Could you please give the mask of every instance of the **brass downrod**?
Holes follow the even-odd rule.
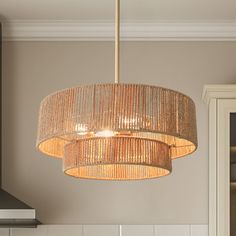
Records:
[[[115,12],[115,83],[120,83],[120,0],[114,0],[116,1]]]

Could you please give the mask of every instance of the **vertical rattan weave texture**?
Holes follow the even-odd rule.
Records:
[[[150,150],[145,148],[153,145],[157,147],[168,147],[168,155],[172,159],[184,156],[193,152],[197,147],[196,115],[194,102],[187,96],[181,93],[171,90],[159,87],[145,85],[123,84],[100,84],[79,87],[63,90],[48,96],[41,102],[39,120],[37,143],[39,150],[51,156],[65,158],[64,163],[68,163],[69,155],[73,160],[77,159],[77,164],[73,167],[77,169],[77,173],[73,176],[89,178],[90,173],[94,172],[94,166],[98,163],[92,162],[97,154],[102,161],[100,149],[104,150],[110,145],[113,151],[117,143],[113,140],[126,140],[119,145],[119,149],[128,150],[126,156],[122,156],[129,160],[129,148],[138,145],[142,145],[145,150],[145,155],[140,151],[140,155],[149,156],[151,161],[149,166],[134,159],[132,164],[148,168],[151,174],[144,171],[143,178],[151,178],[167,174],[171,167],[167,167],[164,172],[159,170],[164,166],[157,167],[155,164],[159,159],[158,148]],[[106,169],[114,164],[116,169],[124,168],[126,163],[119,164],[115,162],[121,157],[120,153],[114,154],[111,155],[110,164],[101,162],[99,166],[103,164],[107,165]],[[113,133],[112,137],[105,139],[99,134],[107,130]],[[69,150],[74,144],[79,152],[68,155]],[[104,179],[109,178],[110,174],[102,174],[98,177]],[[72,175],[72,167],[65,167],[67,173]],[[84,171],[85,161],[88,161],[89,171]],[[81,152],[81,147],[87,146],[90,141],[90,147]],[[129,168],[125,167],[127,172],[122,176],[130,176]],[[91,161],[89,152],[93,149],[94,144],[94,150]],[[157,150],[155,156],[153,150]],[[104,140],[109,140],[109,144]],[[127,145],[128,142],[133,145]],[[140,140],[141,144],[136,140]],[[136,175],[133,179],[137,179]]]

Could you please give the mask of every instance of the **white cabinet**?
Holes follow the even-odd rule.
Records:
[[[230,160],[229,156],[230,152],[230,113],[236,113],[236,85],[205,85],[203,92],[203,100],[209,105],[209,236],[230,236],[230,164]]]

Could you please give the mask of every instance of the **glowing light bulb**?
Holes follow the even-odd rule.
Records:
[[[75,130],[76,130],[78,135],[86,135],[87,133],[87,127],[83,124],[77,124],[75,128]]]
[[[114,132],[110,130],[101,130],[103,131],[99,131],[95,133],[95,136],[98,137],[111,137],[115,136],[115,132]]]
[[[138,120],[137,118],[126,118],[126,117],[123,119],[122,120],[125,124],[129,124],[133,125],[137,124]]]

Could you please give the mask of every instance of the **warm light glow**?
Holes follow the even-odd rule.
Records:
[[[103,131],[99,131],[95,133],[95,136],[98,137],[112,137],[116,135],[116,132],[109,130],[101,130]]]
[[[136,118],[130,118],[124,117],[122,121],[124,123],[133,127],[135,127],[135,123],[136,125],[138,121]]]
[[[89,132],[87,132],[87,127],[85,125],[81,124],[76,124],[75,129],[76,130],[78,135],[85,135]]]

